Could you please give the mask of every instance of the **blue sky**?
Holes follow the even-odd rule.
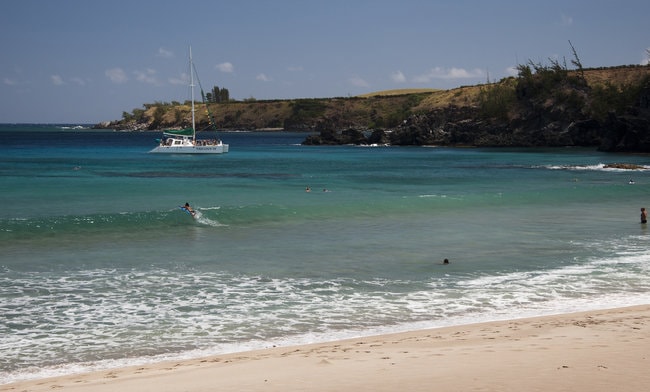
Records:
[[[123,0],[99,1],[77,0],[6,0],[0,6],[0,123],[93,123],[117,119],[146,103],[188,100],[187,59],[190,44],[201,83],[206,91],[215,86],[228,88],[232,99],[279,99],[353,96],[375,91],[404,88],[451,88],[499,79],[511,75],[514,67],[529,60],[546,63],[550,57],[572,64],[571,40],[584,67],[647,64],[650,45],[650,2],[638,0],[603,1],[547,0],[542,1],[328,0],[223,1],[219,0]]]

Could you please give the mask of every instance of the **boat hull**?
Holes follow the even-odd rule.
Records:
[[[150,151],[150,153],[182,154],[218,154],[227,153],[229,148],[229,144],[221,144],[217,145],[195,146],[166,146],[164,145],[158,146]]]

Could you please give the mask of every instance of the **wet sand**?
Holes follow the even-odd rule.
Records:
[[[376,336],[333,342],[262,350],[183,361],[168,362],[2,385],[0,391],[86,391],[90,392],[247,391],[534,391],[610,392],[643,391],[650,389],[650,305],[475,324]]]

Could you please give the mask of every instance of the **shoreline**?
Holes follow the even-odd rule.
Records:
[[[445,391],[469,390],[586,391],[643,391],[650,382],[650,304],[637,306],[453,326],[286,347],[279,347],[178,361],[171,361],[42,379],[29,380],[0,385],[0,391],[30,391],[61,390],[97,392],[120,390],[124,392],[139,391],[202,391],[206,390],[261,391],[307,390],[312,391],[393,391],[398,389],[429,391],[433,389]]]

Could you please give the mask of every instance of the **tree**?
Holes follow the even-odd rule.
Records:
[[[219,102],[227,102],[230,100],[229,95],[229,90],[225,88],[222,88],[220,92],[219,98]]]
[[[578,72],[581,78],[584,79],[584,70],[581,62],[577,54],[577,52],[569,39],[569,43],[573,53],[574,58],[571,62],[578,70]]]
[[[228,89],[224,88],[219,88],[218,86],[214,86],[211,91],[205,94],[205,100],[210,103],[219,103],[226,102],[230,101]]]
[[[218,86],[214,86],[211,93],[212,97],[212,99],[213,100],[209,101],[215,103],[220,102],[220,90]]]

